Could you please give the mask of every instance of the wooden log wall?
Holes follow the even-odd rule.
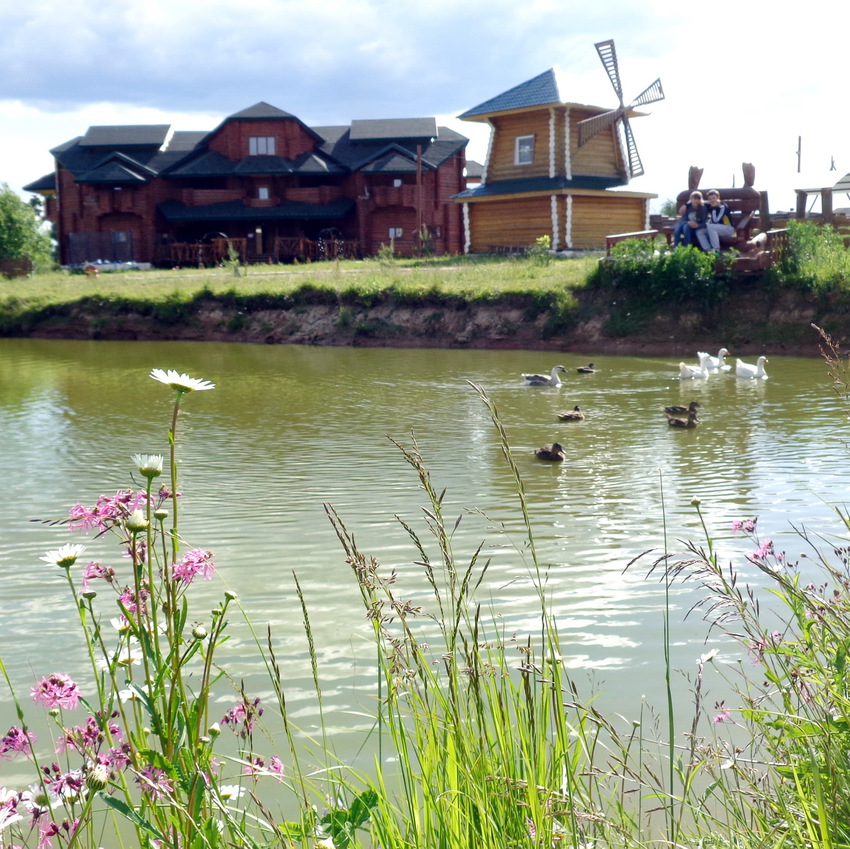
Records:
[[[552,234],[551,202],[549,196],[524,199],[512,199],[510,203],[486,202],[470,204],[469,209],[472,241],[470,247],[471,253],[488,253],[492,247],[519,246],[529,247],[538,237]]]
[[[605,249],[607,234],[644,230],[645,225],[644,208],[645,201],[640,198],[619,198],[613,195],[607,196],[574,196],[572,204],[572,247],[576,249]]]

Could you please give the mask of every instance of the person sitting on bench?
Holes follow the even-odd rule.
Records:
[[[708,216],[707,208],[704,203],[702,194],[698,191],[693,191],[688,202],[680,209],[681,217],[675,228],[673,238],[673,248],[678,247],[680,243],[685,246],[694,245],[694,234],[703,250],[709,250],[709,244],[706,231]]]
[[[708,209],[707,234],[710,250],[719,253],[721,237],[733,237],[737,234],[731,222],[731,215],[728,205],[721,201],[719,191],[715,189],[707,191]]]

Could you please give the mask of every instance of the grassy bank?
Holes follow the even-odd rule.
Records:
[[[690,249],[658,255],[646,241],[623,242],[617,248],[617,262],[600,268],[597,257],[561,259],[538,254],[524,257],[452,257],[403,260],[390,258],[297,266],[265,266],[107,272],[92,276],[59,272],[0,283],[0,335],[109,339],[180,339],[278,343],[528,347],[633,353],[686,353],[694,347],[722,341],[742,354],[772,352],[817,354],[808,325],[816,322],[840,342],[850,339],[850,260],[838,234],[802,223],[791,228],[790,250],[782,263],[758,279],[737,279],[715,267],[714,257]]]

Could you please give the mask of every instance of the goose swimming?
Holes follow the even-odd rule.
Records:
[[[550,377],[544,374],[521,374],[528,385],[541,386],[560,386],[561,382],[559,372],[567,373],[567,369],[561,365],[557,365],[552,369]]]
[[[711,355],[706,352],[697,352],[697,357],[702,365],[706,367],[711,372],[729,371],[732,367],[725,363],[725,357],[730,353],[726,347],[720,348],[716,357]]]
[[[709,371],[702,363],[698,366],[688,365],[683,362],[679,362],[679,379],[703,379],[709,377]]]
[[[752,379],[767,379],[768,377],[764,369],[764,365],[769,362],[766,356],[760,356],[757,361],[756,365],[748,364],[736,358],[736,368],[735,372],[737,377]]]

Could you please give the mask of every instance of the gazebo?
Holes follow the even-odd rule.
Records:
[[[801,219],[806,217],[810,196],[819,196],[821,201],[821,218],[828,223],[834,219],[834,194],[847,194],[850,198],[850,173],[843,175],[833,186],[814,188],[801,188],[795,189],[797,197],[796,218]]]

